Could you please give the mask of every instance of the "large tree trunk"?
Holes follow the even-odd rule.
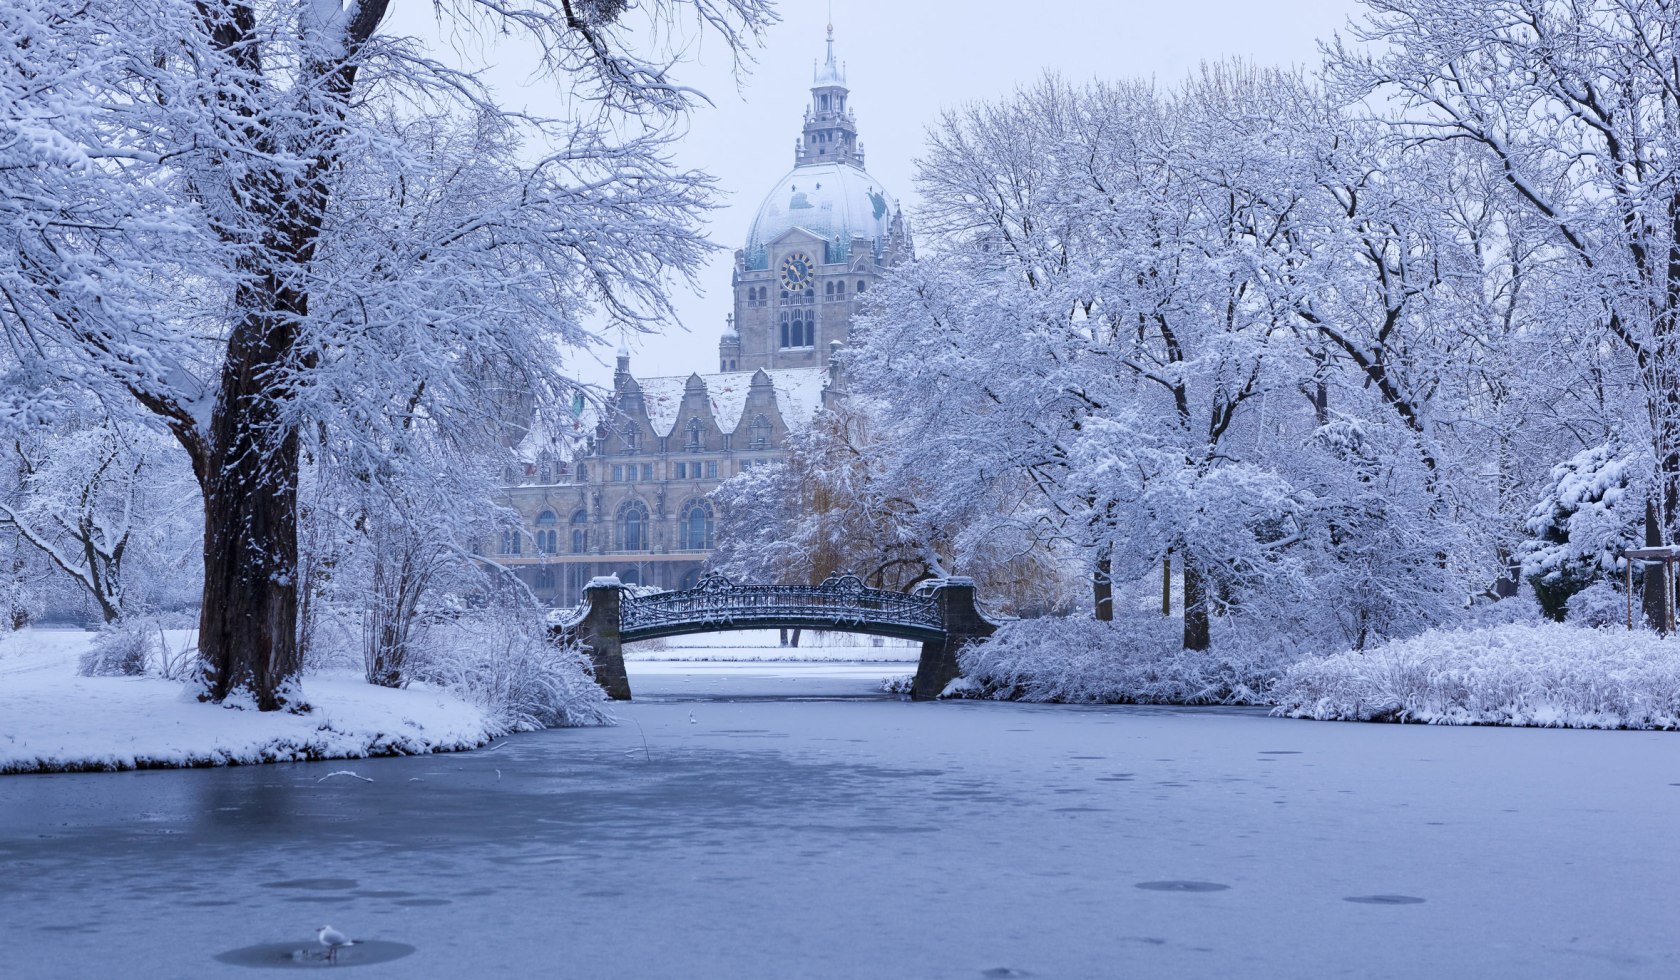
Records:
[[[1099,621],[1113,621],[1112,557],[1110,553],[1105,549],[1098,558],[1092,580],[1095,619]]]
[[[1184,611],[1183,620],[1183,650],[1204,651],[1210,648],[1210,624],[1208,611],[1206,581],[1197,561],[1188,549],[1181,549],[1180,554],[1180,563],[1182,571]]]
[[[297,639],[298,601],[297,485],[300,459],[298,436],[280,416],[283,391],[276,376],[290,367],[297,326],[291,315],[248,315],[233,333],[210,431],[208,464],[204,474],[204,588],[199,641],[207,700],[221,701],[245,691],[260,711],[303,707],[294,683],[301,672],[301,654]]]
[[[1642,612],[1648,624],[1657,631],[1666,633],[1668,629],[1666,566],[1660,562],[1646,562],[1643,566],[1643,577]],[[1662,528],[1657,505],[1654,500],[1647,500],[1646,517],[1646,547],[1658,547],[1664,544]]]

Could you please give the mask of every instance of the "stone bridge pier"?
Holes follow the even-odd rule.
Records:
[[[976,590],[972,578],[952,577],[933,581],[925,589],[938,606],[945,634],[942,638],[923,641],[918,667],[912,687],[912,700],[935,700],[948,684],[960,676],[958,654],[968,644],[991,636],[996,627],[982,616],[976,604]]]
[[[584,614],[580,621],[555,627],[558,639],[575,641],[590,656],[596,680],[612,700],[631,700],[631,692],[623,657],[620,621],[622,595],[625,588],[616,576],[592,578],[584,592]]]
[[[841,574],[818,586],[738,586],[710,575],[697,589],[646,596],[632,595],[615,576],[593,579],[584,590],[584,603],[574,619],[551,628],[556,640],[578,643],[590,656],[596,680],[612,700],[632,699],[622,651],[625,643],[657,637],[751,629],[797,628],[878,635],[921,641],[921,654],[911,693],[913,700],[934,700],[960,673],[958,654],[967,644],[989,637],[995,628],[976,608],[974,582],[967,578],[945,578],[926,583],[912,595],[865,588],[855,576]]]

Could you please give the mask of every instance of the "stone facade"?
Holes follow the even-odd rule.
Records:
[[[541,600],[557,606],[576,604],[592,577],[614,575],[623,583],[678,589],[695,584],[715,542],[716,515],[708,496],[725,480],[745,470],[785,458],[788,434],[804,429],[818,409],[840,397],[840,384],[830,356],[848,340],[852,316],[881,273],[912,255],[909,235],[897,203],[862,167],[863,153],[830,29],[826,61],[817,67],[793,169],[765,197],[743,247],[735,253],[733,314],[719,343],[718,374],[636,379],[627,353],[621,350],[607,411],[563,451],[538,453],[521,474],[510,474],[505,496],[525,528],[489,543],[488,552],[518,575]]]

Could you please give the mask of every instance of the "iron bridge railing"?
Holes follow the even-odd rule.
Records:
[[[620,631],[630,634],[699,625],[726,628],[739,624],[785,621],[820,623],[840,629],[873,626],[937,632],[944,629],[938,602],[928,595],[911,595],[866,587],[855,574],[833,575],[818,586],[737,585],[720,575],[710,572],[692,589],[637,596],[628,591],[621,593]]]

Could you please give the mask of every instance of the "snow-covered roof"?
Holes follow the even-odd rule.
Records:
[[[805,429],[821,406],[821,398],[827,375],[825,369],[813,367],[769,370],[764,371],[774,387],[777,407],[788,427],[796,431]],[[706,388],[712,413],[721,431],[731,434],[740,426],[754,372],[741,371],[702,375],[700,379]],[[656,436],[669,436],[674,431],[689,376],[636,378],[641,389],[650,424]]]

